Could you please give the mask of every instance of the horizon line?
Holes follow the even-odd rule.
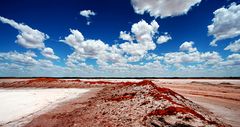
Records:
[[[35,78],[49,78],[64,79],[240,79],[240,77],[230,77],[232,76],[228,77],[49,77],[41,76],[25,77],[17,76],[15,77],[7,76],[5,77],[0,77],[0,79],[20,79]]]

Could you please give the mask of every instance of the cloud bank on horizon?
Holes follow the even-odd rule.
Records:
[[[110,26],[117,34],[112,42],[107,41],[103,38],[96,38],[95,34],[102,34],[95,32],[87,32],[81,28],[85,28],[93,27],[93,31],[98,30],[105,18],[97,20],[100,16],[105,15],[105,13],[96,12],[93,6],[92,9],[77,8],[80,15],[87,19],[87,24],[81,17],[82,26],[78,27],[75,25],[65,25],[70,27],[64,32],[64,36],[55,31],[53,37],[48,36],[54,33],[49,30],[50,34],[44,33],[37,29],[35,23],[31,23],[34,27],[27,25],[9,17],[0,16],[0,30],[6,24],[12,27],[5,27],[6,31],[0,31],[0,34],[8,35],[7,30],[13,28],[17,30],[15,43],[3,38],[2,46],[6,43],[13,45],[14,49],[0,48],[0,76],[67,76],[71,77],[76,76],[125,76],[123,77],[134,76],[156,77],[165,76],[188,76],[192,77],[197,76],[240,76],[240,5],[238,1],[228,1],[214,10],[208,12],[211,18],[206,18],[208,24],[203,27],[192,28],[202,30],[199,36],[193,37],[190,35],[184,35],[185,29],[171,28],[169,23],[176,22],[181,27],[180,20],[188,20],[190,25],[195,22],[193,17],[201,12],[200,8],[203,4],[212,1],[190,0],[184,2],[177,0],[129,0],[132,10],[131,15],[134,15],[133,21],[127,21],[126,24],[131,26],[118,29],[112,24],[108,24],[109,26],[104,29],[99,29],[104,33]],[[93,24],[89,26],[92,21],[91,16],[97,17]],[[112,10],[112,15],[118,15],[118,11]],[[210,41],[202,43],[202,37]],[[117,23],[122,21],[112,19]],[[110,10],[106,10],[106,16],[108,14]],[[220,43],[226,44],[224,48]],[[15,38],[12,34],[10,38]],[[216,46],[218,42],[220,46]],[[97,4],[95,6],[102,6]]]

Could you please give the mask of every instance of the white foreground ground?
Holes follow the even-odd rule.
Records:
[[[67,89],[59,89],[61,88],[53,89],[34,89],[30,88],[32,89],[0,89],[0,125],[7,126],[15,125],[15,127],[17,123],[17,126],[24,123],[25,122],[31,117],[36,114],[43,112],[55,107],[58,104],[65,101],[81,96],[81,94],[90,91],[87,89],[73,89],[75,88]]]

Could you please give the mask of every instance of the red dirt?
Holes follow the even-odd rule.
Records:
[[[34,78],[36,79],[29,80],[28,79],[27,84],[35,83],[36,81],[36,83],[41,82],[47,82],[47,83],[56,81],[59,79],[51,78]]]
[[[131,99],[137,94],[135,93],[125,93],[124,95],[115,97],[108,100],[115,101],[119,101],[117,102],[129,99]]]
[[[159,115],[163,116],[168,115],[176,115],[177,113],[181,113],[185,114],[190,113],[199,118],[202,120],[206,120],[203,116],[191,109],[187,107],[175,107],[171,106],[163,110],[159,109],[153,111],[148,114],[147,116]]]
[[[25,126],[27,127],[55,127],[62,126],[66,127],[75,126],[79,127],[94,126],[102,127],[109,126],[118,126],[122,127],[131,126],[169,126],[167,125],[176,126],[180,125],[199,126],[227,126],[207,111],[185,98],[181,95],[167,88],[160,87],[148,80],[144,80],[140,82],[119,82],[97,81],[69,80],[63,80],[43,78],[27,81],[23,81],[11,83],[0,83],[0,87],[11,87],[15,88],[20,87],[36,87],[51,88],[55,87],[66,88],[83,88],[102,87],[103,89],[96,94],[96,96],[89,99],[85,102],[76,102],[72,104],[72,109],[67,111],[63,111],[45,114],[38,117]],[[174,116],[171,122],[164,120],[169,116]],[[180,123],[176,120],[180,120],[185,123]],[[160,116],[163,120],[159,120]],[[186,119],[192,119],[190,121]]]

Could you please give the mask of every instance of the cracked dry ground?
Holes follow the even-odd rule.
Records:
[[[75,102],[70,105],[78,105],[73,109],[69,111],[55,112],[43,114],[36,118],[26,125],[26,127],[86,127],[113,127],[117,126],[119,127],[123,126],[127,127],[130,126],[139,127],[143,126],[156,127],[185,127],[198,126],[219,127],[228,126],[220,121],[209,112],[178,94],[171,90],[166,88],[158,87],[150,81],[146,80],[137,83],[131,82],[119,83],[103,82],[98,86],[106,86],[101,90],[93,97],[84,102]],[[56,84],[60,84],[66,81],[52,81]],[[51,82],[47,81],[50,85]],[[113,85],[106,85],[111,84]]]

